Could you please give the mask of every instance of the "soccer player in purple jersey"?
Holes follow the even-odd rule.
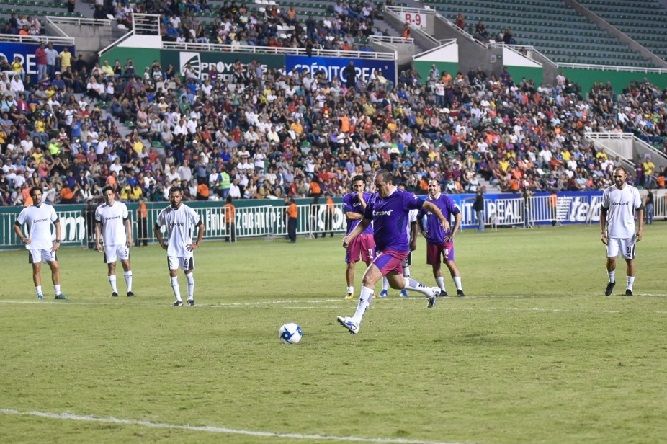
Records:
[[[454,239],[461,225],[461,217],[460,210],[449,196],[441,192],[440,184],[437,180],[431,179],[428,184],[428,195],[427,202],[431,202],[438,207],[448,222],[454,216],[454,227],[450,230],[443,230],[439,220],[433,214],[427,213],[422,209],[417,219],[425,224],[417,224],[426,240],[426,248],[427,264],[432,266],[434,276],[439,287],[441,296],[447,296],[443,275],[441,269],[441,259],[446,265],[454,281],[457,291],[457,296],[461,297],[465,296],[463,289],[459,270],[455,262]]]
[[[347,245],[345,258],[346,264],[346,274],[347,294],[345,298],[349,300],[353,299],[355,270],[356,263],[362,260],[369,266],[374,258],[375,246],[375,242],[373,238],[373,230],[371,224],[366,229]],[[343,208],[346,218],[347,227],[346,234],[348,234],[359,224],[363,217],[364,212],[371,197],[372,193],[365,191],[365,184],[363,176],[359,175],[352,178],[352,187],[353,191],[343,196]]]
[[[428,298],[428,308],[433,307],[439,292],[439,288],[430,288],[411,278],[404,279],[402,272],[402,265],[410,250],[407,232],[408,214],[411,209],[423,209],[434,213],[446,231],[450,225],[436,205],[420,199],[412,193],[398,190],[394,183],[392,173],[380,169],[375,178],[376,192],[367,204],[362,221],[342,240],[345,248],[372,223],[376,247],[379,252],[364,274],[358,305],[352,317],[337,317],[337,321],[352,334],[358,333],[360,324],[365,311],[369,305],[373,294],[375,285],[383,276],[387,276],[391,286],[396,289],[406,289],[420,292]]]

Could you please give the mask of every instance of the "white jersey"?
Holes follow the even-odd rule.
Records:
[[[197,212],[185,204],[181,204],[179,208],[175,209],[169,206],[160,212],[157,219],[157,223],[160,227],[166,226],[167,230],[168,242],[167,255],[175,257],[192,257],[192,252],[187,250],[187,245],[192,244],[192,238],[195,227],[200,223],[201,219]]]
[[[116,201],[111,205],[104,203],[98,206],[95,212],[95,221],[102,224],[102,236],[104,240],[104,244],[109,247],[116,246],[122,246],[126,244],[127,240],[125,224],[125,220],[128,219],[128,211],[126,205],[120,201]]]
[[[28,224],[28,235],[31,240],[30,244],[26,245],[26,249],[46,249],[50,250],[53,246],[51,229],[51,225],[59,219],[55,211],[54,207],[45,203],[41,203],[43,204],[30,206],[23,209],[18,216],[17,221],[20,225]]]
[[[633,186],[627,184],[620,190],[615,186],[610,186],[603,191],[602,208],[607,209],[607,230],[609,238],[628,239],[635,235],[635,210],[641,208],[642,204],[641,198],[638,190]]]

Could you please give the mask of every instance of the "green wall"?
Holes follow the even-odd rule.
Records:
[[[667,73],[662,73],[635,71],[616,71],[597,69],[568,68],[564,67],[559,69],[570,81],[578,84],[581,88],[582,93],[586,93],[590,91],[594,83],[599,82],[605,83],[610,82],[615,92],[619,93],[633,81],[643,81],[647,80],[661,89],[667,88]]]
[[[459,64],[454,62],[425,61],[416,61],[412,63],[414,68],[421,77],[422,82],[427,82],[432,65],[436,65],[439,70],[441,74],[446,71],[452,75],[454,78],[459,70]]]
[[[107,59],[112,67],[118,59],[123,67],[128,59],[132,59],[135,67],[135,74],[141,76],[143,75],[145,68],[149,66],[155,61],[161,62],[161,50],[153,48],[128,48],[116,46],[103,54],[100,58],[100,64]]]
[[[538,86],[542,85],[543,81],[543,69],[540,67],[533,67],[511,66],[503,66],[510,74],[514,82],[518,84],[522,78],[532,80],[535,85]]]

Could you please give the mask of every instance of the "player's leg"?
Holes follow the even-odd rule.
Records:
[[[360,257],[360,252],[359,250],[360,246],[359,237],[357,237],[347,246],[345,255],[346,269],[345,273],[346,277],[346,295],[345,299],[350,300],[354,299],[354,287],[355,269],[356,263]]]
[[[633,296],[633,287],[635,279],[635,260],[634,262],[636,245],[635,242],[635,237],[628,239],[623,239],[621,243],[622,252],[626,262],[626,274],[627,278],[625,296]]]
[[[189,306],[194,306],[195,304],[194,294],[195,286],[194,273],[193,275],[194,267],[194,257],[189,257],[183,265],[183,269],[186,277],[187,283],[187,301]]]
[[[120,259],[121,263],[124,273],[124,279],[126,286],[126,295],[129,297],[135,296],[132,290],[133,280],[133,276],[130,259],[129,248],[125,246],[121,246],[118,250],[118,256]]]
[[[345,299],[349,300],[353,299],[354,295],[354,289],[355,267],[356,263],[348,262],[346,265],[345,278],[346,276],[346,286],[347,286]]]
[[[182,306],[183,302],[180,293],[180,289],[177,274],[179,267],[179,258],[171,256],[168,256],[167,259],[170,279],[170,283],[175,299],[174,306]]]
[[[57,299],[66,299],[65,295],[63,294],[61,289],[60,272],[59,262],[57,260],[54,252],[48,252],[51,256],[49,261],[47,262],[51,270],[52,279],[53,287],[54,285],[55,297]]]
[[[359,331],[359,327],[366,309],[370,305],[374,291],[375,284],[381,279],[383,273],[380,268],[386,259],[386,258],[378,265],[378,260],[383,258],[380,254],[366,270],[362,279],[362,285],[358,302],[354,315],[352,317],[338,316],[337,321],[351,333],[355,334]]]
[[[446,242],[444,248],[443,252],[443,256],[445,263],[449,270],[451,276],[455,284],[457,296],[461,297],[465,296],[462,285],[462,282],[459,269],[458,268],[455,261],[455,251],[454,246],[452,242]]]
[[[429,299],[428,307],[430,308],[434,306],[436,297],[438,296],[440,292],[439,288],[435,288],[427,287],[418,281],[412,278],[404,278],[402,268],[403,261],[407,256],[399,259],[393,256],[394,262],[388,263],[383,271],[385,271],[391,287],[397,289],[405,289],[411,291],[417,291]],[[391,264],[394,268],[389,268]]]
[[[443,250],[441,246],[427,242],[426,247],[426,263],[432,266],[433,275],[435,279],[440,290],[440,296],[444,297],[448,296],[446,289],[445,282],[442,272],[441,261],[442,254]]]
[[[113,262],[109,262],[107,263],[108,273],[108,281],[111,287],[112,291],[112,297],[117,297],[118,295],[117,285],[116,270],[116,263],[115,261]]]
[[[411,274],[410,272],[411,260],[411,252],[409,252],[407,257],[403,264],[403,275],[404,279],[410,278]],[[400,297],[406,297],[407,299],[408,295],[407,291],[404,287],[402,290],[401,288],[400,293],[399,292]]]
[[[615,279],[616,257],[619,252],[619,244],[618,239],[612,239],[607,240],[607,251],[606,268],[608,275],[608,282],[605,291],[605,296],[610,296],[613,292],[615,284]]]
[[[32,271],[32,276],[35,289],[36,296],[39,300],[43,300],[43,293],[41,279],[41,257],[38,251],[34,250],[29,250],[29,261],[31,265]]]

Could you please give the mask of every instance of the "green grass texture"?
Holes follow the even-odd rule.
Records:
[[[0,442],[100,443],[135,442],[315,443],[348,442],[398,444],[431,443],[667,443],[667,281],[666,277],[667,224],[660,222],[647,227],[637,250],[635,296],[625,298],[625,262],[618,258],[616,294],[605,298],[605,250],[596,225],[460,233],[456,240],[456,256],[467,297],[440,298],[433,310],[417,292],[404,299],[391,289],[389,298],[373,300],[358,334],[353,336],[335,322],[338,315],[352,315],[357,301],[345,301],[344,252],[340,236],[317,239],[299,238],[295,245],[283,239],[242,240],[236,243],[207,241],[195,253],[196,307],[173,307],[165,251],[153,246],[131,249],[136,298],[127,298],[120,263],[118,267],[119,298],[112,298],[101,254],[88,249],[64,248],[59,253],[66,301],[54,301],[48,266],[42,270],[46,301],[36,301],[26,251],[0,252]],[[435,285],[422,240],[413,254],[412,276],[430,286]],[[298,322],[305,332],[301,343],[289,346],[278,341],[278,328],[286,322]],[[363,268],[358,264],[355,289],[358,294]],[[186,281],[180,273],[181,295],[186,295]],[[449,276],[446,289],[455,293]]]

